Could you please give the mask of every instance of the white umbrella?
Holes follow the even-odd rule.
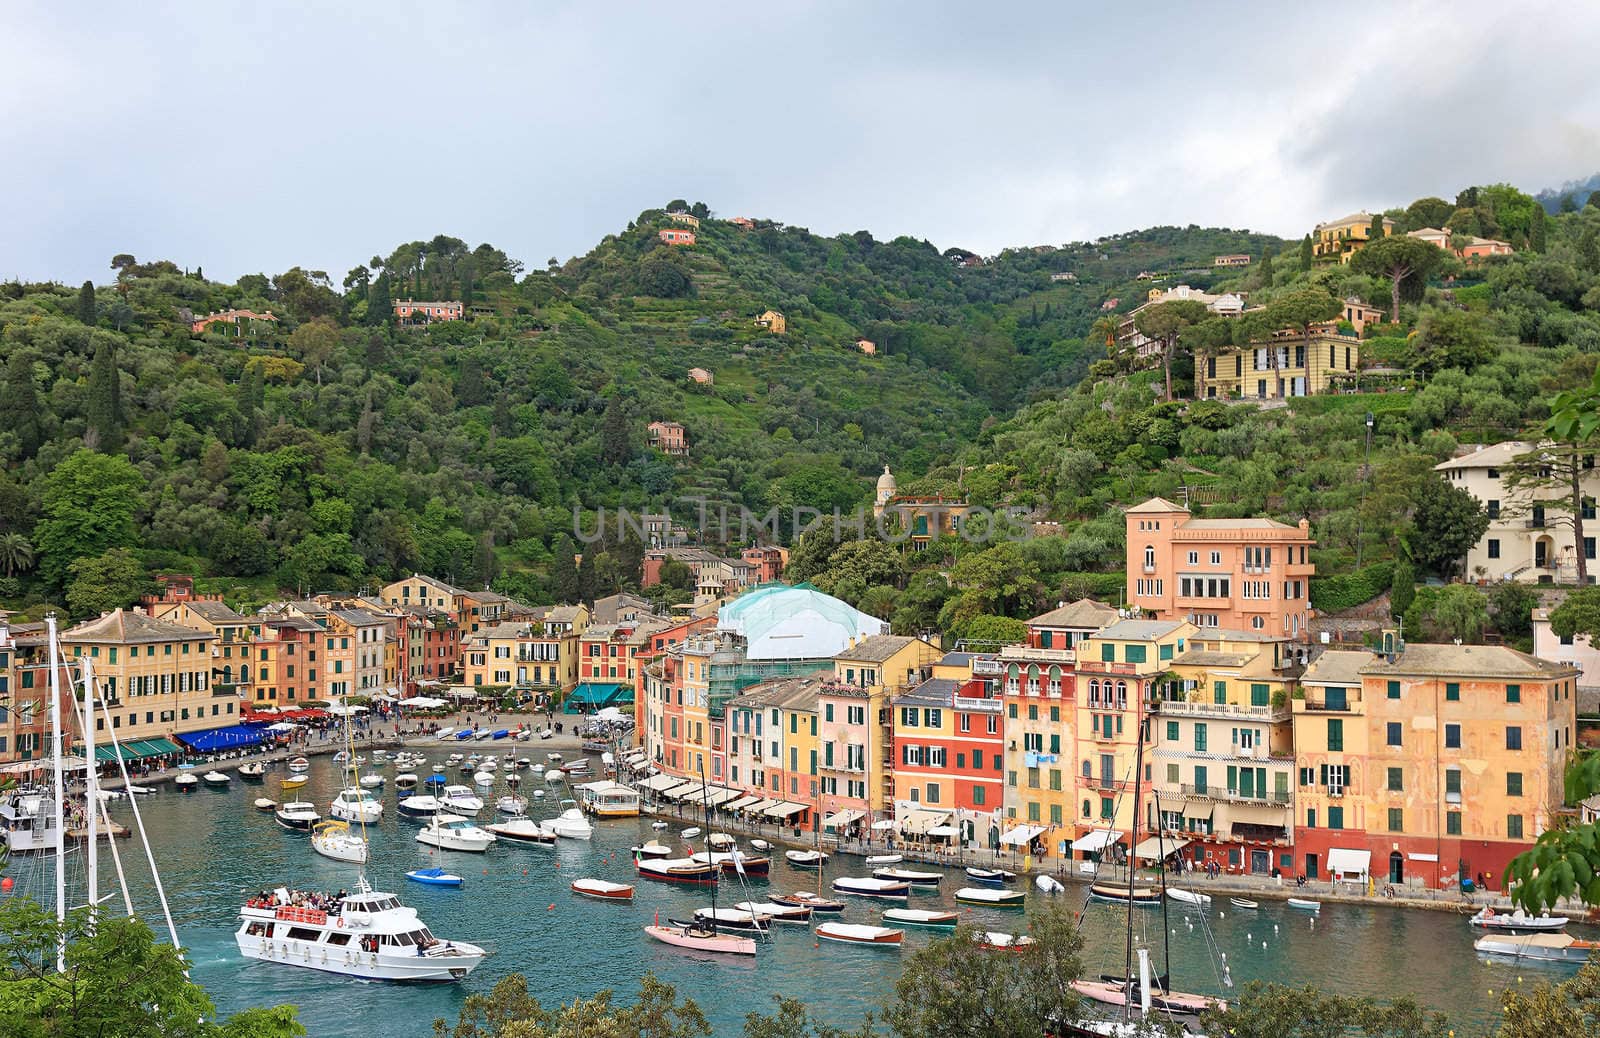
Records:
[[[360,705],[348,705],[341,704],[328,707],[327,712],[332,715],[338,716],[342,716],[360,713],[369,712],[368,708]]]
[[[613,706],[608,706],[598,711],[594,716],[595,719],[603,721],[621,721],[626,719],[626,715],[623,714],[621,710]]]
[[[894,829],[897,823],[892,819],[882,819],[871,824],[871,829],[881,831]]]
[[[267,727],[266,731],[279,732],[292,731],[300,726],[290,722],[277,722]]]

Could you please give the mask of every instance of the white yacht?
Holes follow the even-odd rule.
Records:
[[[545,820],[542,824],[547,830],[562,838],[581,840],[592,839],[593,827],[581,810],[575,806],[570,806],[555,818]],[[562,801],[563,804],[572,805],[573,801]]]
[[[382,802],[370,790],[359,787],[346,787],[336,796],[330,806],[329,813],[331,817],[350,822],[376,823],[381,819],[383,811]]]
[[[445,809],[458,814],[474,816],[484,808],[484,801],[476,794],[472,788],[464,785],[447,785],[439,798]]]
[[[399,800],[397,804],[397,810],[403,816],[419,819],[426,819],[435,815],[445,808],[439,799],[429,795],[414,794]]]
[[[433,846],[443,850],[485,852],[496,840],[495,834],[483,829],[471,820],[457,815],[441,813],[433,816],[427,825],[418,832],[415,838],[417,842]]]
[[[310,842],[315,852],[327,858],[362,865],[368,860],[369,844],[364,836],[351,832],[348,823],[341,821],[325,821],[317,824],[313,829]]]
[[[41,852],[54,853],[61,849],[60,835],[54,820],[54,802],[49,791],[38,786],[24,786],[7,793],[0,801],[0,841],[13,853]]]
[[[278,824],[287,829],[302,831],[308,831],[320,821],[321,817],[311,802],[289,802],[281,805],[274,814]]]
[[[411,908],[404,907],[394,894],[373,891],[362,881],[357,892],[336,903],[333,898],[318,898],[332,910],[294,903],[298,899],[284,888],[245,903],[240,912],[241,925],[235,936],[242,956],[365,979],[403,981],[459,981],[468,975],[486,956],[485,950],[475,945],[436,939]]]

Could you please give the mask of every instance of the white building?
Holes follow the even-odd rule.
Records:
[[[1533,612],[1533,655],[1541,659],[1570,664],[1578,668],[1580,672],[1578,683],[1580,713],[1586,709],[1594,709],[1595,700],[1600,699],[1600,650],[1593,646],[1588,636],[1580,635],[1564,638],[1554,632],[1549,617],[1550,609],[1536,608]]]
[[[1561,507],[1567,498],[1565,491],[1555,487],[1514,490],[1506,486],[1504,474],[1514,459],[1535,449],[1534,442],[1508,441],[1478,448],[1434,467],[1452,485],[1467,491],[1483,504],[1491,520],[1487,531],[1467,555],[1465,575],[1496,581],[1509,580],[1531,583],[1575,583],[1577,576],[1576,546],[1573,539],[1570,508]],[[1586,522],[1595,520],[1594,498],[1600,495],[1600,474],[1594,473],[1592,459],[1582,482],[1588,504],[1582,515]],[[1596,534],[1600,534],[1600,523],[1593,535],[1586,530],[1584,549],[1589,565],[1588,583],[1595,583]]]

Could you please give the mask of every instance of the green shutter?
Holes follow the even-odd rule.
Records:
[[[1252,683],[1251,688],[1251,705],[1257,707],[1270,706],[1270,686],[1263,683]]]
[[[1506,702],[1511,703],[1516,703],[1520,702],[1520,685],[1516,684],[1508,684],[1506,687]]]
[[[1146,646],[1142,645],[1128,644],[1125,649],[1125,662],[1132,664],[1142,664],[1146,662]]]
[[[1394,700],[1400,699],[1400,682],[1396,680],[1391,680],[1387,682],[1387,698]]]
[[[1115,643],[1103,643],[1101,646],[1101,662],[1115,662]]]
[[[1454,682],[1450,682],[1445,684],[1445,699],[1448,701],[1459,701],[1460,697],[1460,688],[1459,683]]]

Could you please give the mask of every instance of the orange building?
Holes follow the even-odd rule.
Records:
[[[650,446],[672,456],[685,456],[689,453],[686,431],[679,422],[654,421],[647,426],[648,441]]]
[[[658,230],[658,237],[666,244],[675,246],[694,245],[696,241],[696,235],[691,231],[673,228]]]
[[[257,313],[247,309],[232,309],[220,312],[212,312],[201,318],[197,318],[191,322],[191,330],[193,334],[202,334],[219,324],[231,325],[231,329],[225,329],[226,334],[237,336],[252,336],[257,334],[256,322],[267,322],[276,323],[277,319],[270,310],[261,313]]]
[[[1219,628],[1300,639],[1307,638],[1310,613],[1308,584],[1315,570],[1308,553],[1314,542],[1304,519],[1296,527],[1268,518],[1194,518],[1188,509],[1158,496],[1127,510],[1127,604],[1159,619],[1186,620],[1201,628]]]
[[[462,301],[415,301],[409,300],[395,300],[392,304],[394,316],[402,323],[460,320],[465,315]]]

